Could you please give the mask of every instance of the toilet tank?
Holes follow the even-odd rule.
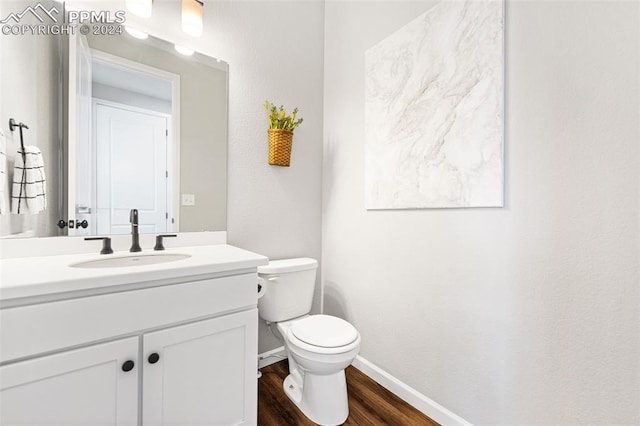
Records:
[[[268,265],[258,267],[259,284],[265,286],[264,294],[258,301],[259,316],[267,321],[274,322],[284,321],[308,314],[311,309],[318,263],[315,259],[307,258],[295,258],[270,261]]]

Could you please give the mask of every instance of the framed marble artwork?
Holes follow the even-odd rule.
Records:
[[[504,1],[488,0],[454,1],[441,0],[426,12],[367,50],[365,54],[365,196],[367,209],[453,208],[473,207],[501,207],[504,203]]]

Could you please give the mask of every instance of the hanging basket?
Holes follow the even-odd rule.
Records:
[[[291,151],[293,135],[293,132],[287,130],[277,129],[268,129],[269,149],[269,164],[279,166],[289,167],[290,163]]]

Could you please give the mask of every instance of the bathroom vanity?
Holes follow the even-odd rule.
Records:
[[[173,261],[143,259],[139,266],[126,252],[105,256],[94,254],[77,254],[1,259],[0,314],[0,424],[92,425],[97,424],[133,425],[164,425],[255,424],[257,407],[257,266],[267,264],[267,258],[224,244],[166,249],[163,254]],[[95,267],[91,262],[109,257],[123,259],[121,264]],[[140,258],[155,256],[157,252],[147,250],[135,254]]]

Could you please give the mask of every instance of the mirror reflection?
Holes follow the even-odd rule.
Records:
[[[140,211],[139,231],[153,233],[173,231],[173,225],[179,225],[179,206],[173,203],[174,186],[180,188],[179,167],[176,156],[180,149],[173,135],[173,128],[179,116],[171,110],[177,100],[172,100],[173,84],[179,84],[179,79],[172,76],[162,77],[155,71],[139,69],[136,63],[124,64],[117,58],[94,53],[90,58],[91,102],[86,104],[92,114],[86,138],[79,138],[77,148],[75,216],[77,221],[87,220],[89,234],[117,234],[129,232],[129,212],[133,205]],[[86,123],[77,123],[81,128]]]
[[[11,116],[30,125],[24,138],[42,150],[47,170],[48,209],[36,215],[2,215],[2,236],[37,237],[63,235],[92,235],[130,233],[129,211],[134,208],[139,210],[140,232],[147,233],[226,230],[227,120],[228,64],[197,54],[186,56],[176,52],[173,45],[158,39],[138,40],[124,34],[120,36],[80,36],[46,41],[2,38],[2,57],[30,48],[32,57],[54,47],[49,55],[51,64],[42,63],[46,55],[41,55],[37,64],[25,59],[24,64],[35,68],[36,76],[29,72],[11,72],[17,90],[32,85],[34,90],[27,90],[31,100],[16,108],[4,100],[10,84],[3,84],[0,115],[4,123]],[[6,152],[13,152],[18,142],[16,135],[8,134]],[[61,230],[56,224],[61,220],[75,225]],[[43,95],[50,101],[46,104],[40,99]],[[86,228],[76,227],[77,223],[86,224]],[[29,83],[32,77],[38,84]]]
[[[5,153],[6,161],[1,162],[5,173],[0,186],[0,237],[25,237],[59,235],[60,231],[55,223],[61,218],[64,186],[62,142],[63,134],[63,109],[60,102],[63,82],[63,62],[62,53],[65,39],[58,36],[0,36],[0,152]],[[35,147],[41,152],[46,174],[45,192],[47,197],[47,208],[35,214],[21,210],[21,214],[11,214],[14,170],[21,144],[20,131],[10,131],[9,122],[11,118],[28,126],[23,132],[24,145]],[[13,12],[22,10],[25,6],[20,2],[0,1],[0,16],[4,17]],[[44,6],[49,7],[56,3],[44,0]],[[35,24],[35,19],[25,20],[26,24]],[[17,182],[21,180],[17,174]]]
[[[223,230],[226,226],[227,65],[196,57],[180,55],[169,45],[155,39],[137,40],[127,36],[88,36],[86,45],[81,35],[69,54],[75,53],[77,122],[73,125],[70,117],[69,133],[77,132],[77,153],[75,201],[69,196],[69,211],[75,211],[76,222],[88,221],[87,228],[75,228],[78,234],[117,234],[130,232],[129,211],[135,207],[139,212],[140,233],[183,231]]]

